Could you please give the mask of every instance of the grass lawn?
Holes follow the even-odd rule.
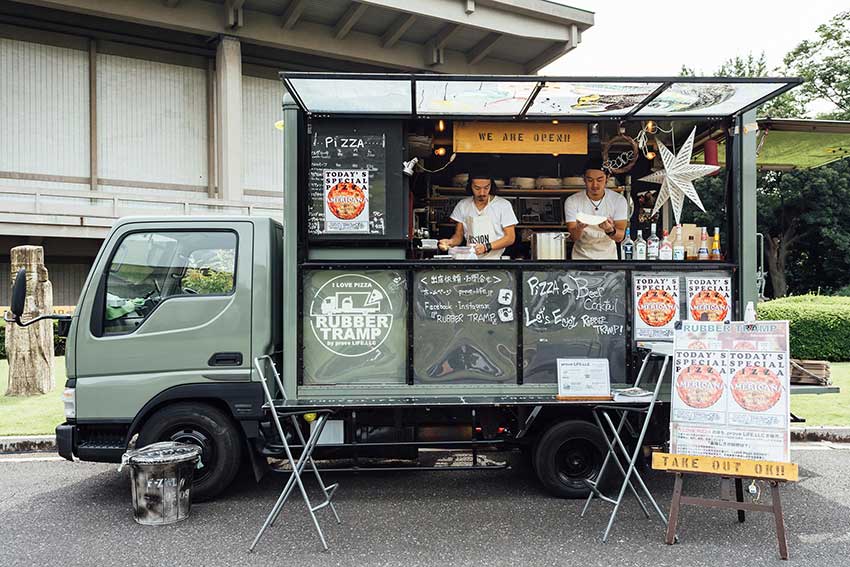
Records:
[[[0,436],[46,434],[53,434],[56,425],[65,421],[61,396],[65,382],[65,357],[57,357],[54,362],[56,386],[52,392],[43,395],[28,397],[13,397],[5,396],[8,382],[8,362],[0,359]]]
[[[831,373],[833,384],[841,388],[841,394],[815,395],[797,395],[791,396],[791,410],[795,415],[807,419],[805,423],[796,425],[805,426],[818,426],[822,425],[837,426],[850,426],[850,363],[831,363]]]

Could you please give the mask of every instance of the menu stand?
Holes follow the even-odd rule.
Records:
[[[594,496],[615,506],[601,541],[606,542],[627,487],[633,492],[647,519],[650,515],[646,506],[640,497],[631,479],[635,478],[651,504],[663,523],[667,526],[667,519],[650,492],[636,468],[636,464],[641,452],[643,441],[647,432],[665,374],[673,354],[673,345],[669,343],[648,343],[649,350],[644,359],[634,385],[639,386],[649,360],[653,357],[663,357],[663,363],[656,380],[651,399],[647,402],[630,404],[600,405],[595,407],[593,411],[594,418],[608,446],[608,452],[604,460],[596,481],[584,480],[591,490],[580,517],[585,515]],[[605,496],[599,489],[609,462],[613,461],[624,477],[616,499]],[[639,414],[643,420],[633,452],[629,452],[621,436],[624,426],[633,434],[634,430],[628,420],[629,414]],[[610,414],[619,414],[619,423],[615,426]]]
[[[326,486],[311,455],[316,446],[329,416],[334,412],[329,409],[311,409],[283,411],[275,406],[274,400],[267,385],[261,363],[265,358],[270,363],[275,380],[285,401],[287,397],[280,376],[270,356],[266,355],[254,359],[255,366],[260,376],[260,382],[285,453],[292,467],[292,472],[281,494],[249,548],[252,552],[263,534],[276,520],[289,496],[297,485],[305,502],[324,549],[329,549],[315,512],[328,506],[333,513],[337,523],[342,523],[331,500],[339,484]],[[301,476],[308,463],[325,498],[322,502],[313,506],[307,494]],[[293,455],[282,426],[281,418],[291,420],[292,426],[302,446],[302,452],[297,462]],[[305,439],[298,422],[298,417],[315,414],[316,420],[309,437]]]

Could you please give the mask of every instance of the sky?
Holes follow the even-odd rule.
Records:
[[[727,59],[752,52],[757,55],[764,51],[770,69],[780,66],[784,55],[804,39],[814,39],[815,29],[840,11],[850,9],[849,1],[817,0],[714,0],[697,2],[662,0],[651,1],[607,0],[556,0],[562,4],[596,13],[594,26],[582,34],[582,41],[577,48],[541,71],[543,75],[678,76],[683,64],[695,69],[698,75],[711,75]]]

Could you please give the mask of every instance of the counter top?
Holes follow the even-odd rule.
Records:
[[[556,269],[573,270],[625,270],[648,271],[694,271],[717,270],[737,270],[737,264],[731,262],[635,261],[616,261],[608,260],[586,261],[542,260],[468,260],[462,261],[436,260],[334,260],[332,261],[308,261],[301,264],[301,268],[314,269],[355,268],[404,269],[419,268],[474,269],[507,269],[514,268],[548,270]]]

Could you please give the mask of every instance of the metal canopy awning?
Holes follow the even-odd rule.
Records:
[[[289,92],[304,111],[316,115],[366,115],[374,117],[424,118],[437,117],[464,119],[540,119],[557,118],[565,120],[722,119],[751,110],[801,83],[800,78],[666,77],[590,77],[484,76],[424,74],[365,74],[282,72],[281,76]]]

